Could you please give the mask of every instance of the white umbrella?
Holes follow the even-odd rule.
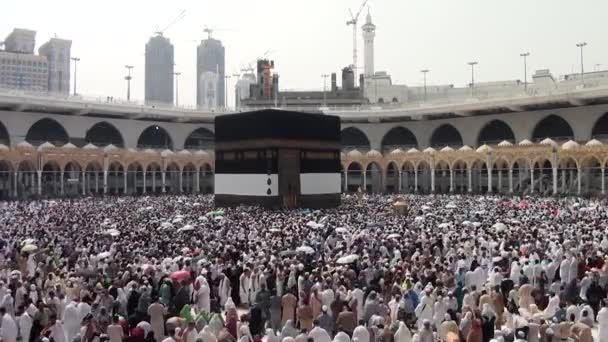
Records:
[[[191,252],[190,248],[186,247],[183,247],[181,250],[182,253],[189,253]]]
[[[350,254],[352,255],[349,255],[341,257],[337,260],[337,264],[349,264],[355,262],[357,259],[358,261],[359,256],[355,254]]]
[[[414,220],[414,222],[419,223],[424,221],[424,217],[420,216],[417,216]]]
[[[430,210],[432,208],[426,205],[422,205],[424,206],[421,206],[421,210],[426,211],[426,210]]]
[[[448,203],[445,207],[445,208],[450,209],[456,209],[457,207],[457,205],[455,203],[452,202]]]
[[[111,257],[111,253],[107,251],[108,252],[103,252],[98,254],[97,257],[99,259],[104,259],[109,257],[110,255]]]
[[[273,228],[269,230],[269,232],[274,233],[280,233],[281,231],[282,230],[277,228]]]
[[[182,222],[183,220],[183,218],[181,217],[176,217],[172,222],[173,224]]]
[[[198,221],[208,222],[209,219],[205,216],[199,216],[198,219]]]
[[[310,221],[305,225],[313,229],[319,229],[324,227],[324,225],[322,224],[317,223],[313,221]]]
[[[224,217],[222,216],[216,216],[212,219],[214,219],[214,221],[220,221],[224,219]]]
[[[498,231],[503,231],[507,229],[507,227],[504,223],[498,222],[491,227],[495,230]]]
[[[450,227],[450,223],[442,223],[438,225],[438,228],[443,229]]]
[[[344,234],[348,233],[348,230],[344,227],[340,227],[335,229],[335,232],[340,234]]]
[[[145,210],[150,211],[154,209],[152,206],[149,206],[145,208]]]
[[[32,252],[37,250],[39,248],[35,245],[31,244],[26,244],[28,245],[23,246],[21,250],[23,252]]]
[[[179,229],[178,228],[178,232],[186,232],[195,230],[195,228],[191,225],[185,225],[185,226]]]
[[[463,226],[467,226],[467,227],[472,225],[472,222],[471,222],[467,220],[468,221],[463,221],[462,224]]]
[[[478,227],[482,226],[481,225],[481,223],[479,222],[473,222],[472,225],[477,228]]]
[[[391,239],[396,239],[401,237],[401,234],[395,233],[393,233],[387,236],[389,237],[386,238]]]
[[[173,224],[169,222],[163,222],[162,224],[161,222],[160,228],[164,229],[168,229],[173,228]]]
[[[312,247],[308,246],[301,246],[297,248],[296,249],[297,252],[301,252],[307,254],[314,254],[315,250]]]
[[[25,239],[22,243],[22,245],[34,244],[36,240],[32,238],[27,238],[29,239]]]
[[[106,234],[112,236],[112,237],[116,237],[120,236],[120,231],[119,231],[116,229],[110,229],[105,231]]]

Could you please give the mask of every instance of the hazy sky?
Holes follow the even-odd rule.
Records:
[[[352,62],[352,28],[345,25],[349,18],[348,9],[356,10],[363,0],[197,0],[122,0],[95,1],[91,0],[22,0],[3,2],[1,7],[0,36],[4,37],[15,27],[37,30],[37,47],[54,35],[73,40],[72,55],[82,58],[78,68],[78,89],[80,93],[104,96],[126,97],[125,64],[135,65],[132,89],[135,98],[144,98],[144,45],[158,26],[163,27],[185,9],[186,17],[165,33],[175,46],[177,70],[183,72],[180,81],[180,104],[195,104],[196,45],[207,35],[202,31],[205,25],[226,30],[213,33],[226,46],[226,67],[228,73],[235,73],[268,50],[275,50],[269,57],[274,59],[279,73],[281,89],[321,89],[323,85],[321,74],[335,72]],[[523,65],[519,53],[530,51],[529,71],[548,67],[556,76],[580,70],[579,52],[575,44],[583,40],[589,44],[585,49],[585,69],[592,70],[599,64],[608,69],[608,52],[606,20],[608,0],[368,0],[377,29],[375,49],[376,70],[386,70],[393,76],[393,82],[417,86],[423,82],[419,69],[429,68],[428,83],[464,85],[470,80],[470,70],[466,63],[472,60],[479,61],[475,78],[480,81],[523,79]],[[359,28],[359,65],[363,63],[363,46]],[[229,83],[229,102],[234,103],[233,78]],[[365,9],[360,20],[360,27],[364,20]]]

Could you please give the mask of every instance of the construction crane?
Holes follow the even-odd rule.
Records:
[[[160,36],[163,36],[164,32],[168,30],[170,28],[175,24],[182,20],[185,16],[186,14],[186,10],[182,10],[178,16],[174,18],[171,22],[162,29],[158,29],[158,25],[155,33]]]
[[[352,25],[353,27],[353,63],[352,68],[354,71],[357,67],[357,31],[358,19],[361,13],[368,1],[369,0],[364,0],[360,8],[356,14],[357,15],[353,15],[353,13],[351,9],[349,9],[350,17],[351,15],[351,20],[347,21],[345,25]]]
[[[203,30],[208,35],[208,39],[211,39],[212,37],[212,33],[218,31],[231,31],[228,29],[223,29],[211,27],[205,26]]]

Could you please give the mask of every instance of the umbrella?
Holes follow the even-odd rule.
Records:
[[[173,224],[169,222],[165,222],[161,223],[160,227],[164,229],[168,229],[173,227]]]
[[[393,233],[387,236],[389,237],[386,238],[391,239],[397,239],[401,237],[401,235],[397,233]]]
[[[338,227],[340,228],[336,228],[335,231],[337,233],[344,234],[348,233],[348,230],[344,227]]]
[[[114,237],[118,237],[120,235],[120,231],[119,231],[116,229],[110,229],[104,232],[106,233],[106,234],[111,236]]]
[[[477,228],[478,227],[482,226],[481,225],[481,223],[479,222],[473,222],[472,225]]]
[[[198,218],[198,222],[199,221],[207,222],[209,219],[205,216],[199,216]]]
[[[104,259],[110,256],[111,254],[110,252],[106,251],[107,252],[102,252],[97,255],[97,258],[100,259]]]
[[[191,251],[191,249],[187,247],[183,247],[181,250],[182,253],[190,253]]]
[[[32,252],[37,250],[39,248],[35,245],[31,244],[28,244],[23,247],[22,247],[21,251],[24,252]]]
[[[308,246],[301,246],[297,248],[296,251],[299,252],[307,254],[314,254],[315,250],[312,247]]]
[[[445,207],[445,208],[450,209],[456,209],[457,207],[457,205],[455,203],[452,202],[448,203]]]
[[[442,223],[438,225],[438,228],[443,229],[450,227],[450,223]]]
[[[324,225],[322,224],[317,223],[313,221],[310,221],[306,223],[306,227],[307,226],[313,229],[319,229],[324,227]]]
[[[472,222],[471,222],[467,220],[468,221],[463,221],[462,224],[464,226],[471,226],[472,224]]]
[[[297,252],[293,250],[285,250],[287,251],[283,251],[278,254],[282,257],[289,257],[297,255]]]
[[[26,245],[33,244],[37,241],[36,240],[32,238],[27,238],[29,239],[25,239],[22,243],[22,245]]]
[[[504,223],[498,222],[493,225],[492,228],[497,231],[503,231],[507,229],[507,227]]]
[[[155,266],[150,264],[145,264],[141,266],[141,267],[144,272],[148,272],[153,271],[155,270]]]
[[[186,232],[195,230],[195,228],[191,225],[185,225],[185,226],[179,229],[178,228],[178,232]]]
[[[421,206],[421,210],[426,211],[426,210],[430,210],[432,208],[426,205],[422,205],[424,206]]]
[[[181,217],[176,217],[172,222],[173,224],[182,222],[183,220],[183,218]]]
[[[170,277],[173,281],[179,281],[190,278],[190,273],[187,271],[176,271],[171,274]]]
[[[269,230],[269,232],[274,233],[280,233],[281,231],[282,230],[277,228],[273,228]]]
[[[349,255],[341,257],[337,260],[337,264],[349,264],[355,262],[357,259],[358,261],[359,256],[354,254],[350,254],[352,255]]]
[[[419,223],[424,221],[424,217],[420,216],[417,216],[414,220],[414,222]]]

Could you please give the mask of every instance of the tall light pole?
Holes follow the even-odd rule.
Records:
[[[74,61],[74,96],[78,95],[77,94],[77,62],[80,61],[80,58],[76,57],[71,57],[71,60]]]
[[[583,86],[584,88],[584,65],[583,52],[583,48],[588,44],[585,42],[580,42],[582,43],[577,43],[576,46],[580,48],[580,53],[581,71],[581,83]]]
[[[427,77],[426,79],[427,73],[431,70],[425,69],[424,69],[420,71],[423,73],[424,85],[424,100],[426,103],[427,99]]]
[[[327,88],[326,84],[327,82],[327,78],[331,75],[327,74],[322,74],[321,77],[322,77],[324,81],[323,86],[323,104],[326,108],[327,104],[327,98],[326,94],[327,92]]]
[[[131,65],[125,65],[125,67],[128,71],[128,75],[126,77],[125,75],[125,80],[127,80],[127,101],[130,101],[131,85],[132,76],[131,75],[131,70],[135,67]]]
[[[474,67],[479,63],[476,61],[472,61],[474,62],[468,62],[468,66],[469,64],[471,67],[471,97],[475,96],[474,95]]]
[[[523,57],[524,65],[524,86],[526,93],[527,91],[527,57],[530,56],[530,52],[524,52],[526,53],[521,53],[520,56]]]
[[[174,72],[175,84],[175,105],[176,107],[179,106],[179,77],[181,74],[181,72]]]

